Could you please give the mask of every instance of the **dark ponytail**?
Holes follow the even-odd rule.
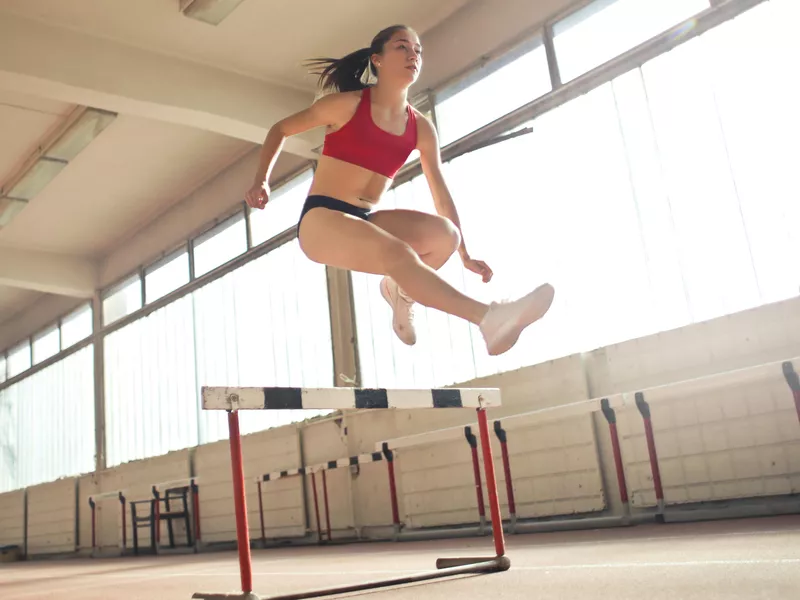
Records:
[[[324,91],[331,90],[339,92],[357,91],[369,87],[360,80],[365,70],[369,65],[373,77],[377,77],[377,71],[371,60],[372,54],[381,54],[385,45],[397,31],[414,31],[409,27],[402,25],[394,25],[381,31],[374,37],[370,46],[355,51],[339,59],[329,58],[315,58],[306,62],[306,66],[316,68],[310,72],[319,76],[319,83]]]
[[[361,80],[362,75],[370,61],[373,52],[371,48],[367,47],[355,51],[339,59],[327,58],[318,58],[310,60],[305,64],[310,67],[316,67],[312,74],[319,75],[319,83],[323,90],[334,90],[338,92],[356,91],[367,87]],[[370,65],[373,74],[375,74],[375,65]]]

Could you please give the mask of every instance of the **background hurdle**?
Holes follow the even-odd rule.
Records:
[[[266,526],[263,514],[263,502],[262,483],[298,476],[311,475],[315,509],[316,523],[318,534],[318,541],[322,544],[322,532],[316,481],[316,474],[321,472],[322,480],[322,487],[323,507],[326,524],[326,534],[328,541],[332,541],[332,534],[329,509],[329,503],[326,471],[342,468],[347,468],[361,464],[368,464],[384,460],[385,456],[383,452],[374,452],[363,454],[329,461],[312,466],[296,468],[268,473],[256,478],[259,495],[259,508],[262,545],[266,546]],[[395,491],[392,498],[394,508],[397,504]],[[399,516],[395,521],[399,525]]]
[[[122,490],[116,490],[93,495],[88,498],[88,503],[91,510],[91,556],[95,558],[97,549],[97,540],[96,503],[101,500],[114,498],[118,499],[120,503],[121,519],[122,537],[120,547],[120,553],[124,554],[127,545],[126,530],[126,498]]]
[[[477,412],[489,500],[495,556],[491,557],[439,558],[436,563],[437,570],[406,577],[276,597],[272,600],[308,598],[345,593],[422,581],[469,573],[486,573],[508,570],[511,561],[505,556],[505,548],[486,408],[500,406],[500,391],[496,389],[455,389],[399,390],[341,388],[321,389],[292,388],[236,388],[204,387],[202,393],[204,410],[228,410],[229,438],[233,480],[237,535],[242,594],[195,593],[192,597],[209,600],[235,598],[258,600],[258,596],[253,593],[252,574],[252,563],[244,481],[243,461],[238,416],[238,410],[289,409],[353,409],[474,408]]]

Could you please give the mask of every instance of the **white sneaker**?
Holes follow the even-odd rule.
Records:
[[[554,287],[549,284],[543,284],[530,293],[517,300],[511,302],[491,303],[489,309],[481,322],[479,327],[486,343],[489,355],[495,356],[506,352],[515,344],[524,328],[543,317],[547,312],[552,304],[554,296]]]
[[[395,333],[402,342],[408,345],[414,345],[416,342],[416,334],[413,323],[414,317],[413,307],[414,301],[403,292],[392,278],[385,276],[381,281],[380,286],[380,290],[383,297],[393,310],[393,328]]]

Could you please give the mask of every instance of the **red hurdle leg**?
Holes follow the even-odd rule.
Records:
[[[331,526],[330,522],[329,505],[327,486],[326,470],[323,470],[322,473],[323,491],[324,507],[326,523],[326,530],[328,541],[332,541]]]
[[[512,476],[510,464],[510,459],[507,442],[507,432],[503,429],[500,421],[495,421],[494,426],[495,432],[501,444],[501,448],[509,509],[509,515],[511,522],[512,533],[516,522],[516,508]]]
[[[237,534],[237,542],[239,558],[242,591],[246,594],[252,592],[252,570],[250,544],[244,478],[243,460],[238,417],[237,411],[228,411],[230,450],[232,465],[232,475],[234,491],[234,500]]]
[[[505,547],[503,526],[497,489],[497,485],[488,426],[488,420],[485,408],[479,408],[477,411],[484,463],[484,467],[490,508],[490,512],[492,523],[492,532],[497,558],[505,555]]]
[[[650,461],[655,493],[658,506],[659,512],[663,513],[665,504],[661,477],[651,418],[650,408],[641,392],[635,393],[635,402],[643,418],[644,426]]]
[[[390,497],[392,513],[393,525],[395,534],[398,534],[400,530],[400,524],[396,484],[394,462],[394,456],[393,451],[388,448],[388,444],[384,441],[382,450],[386,460],[388,471],[388,475],[390,491]]]
[[[311,472],[312,479],[312,483],[314,503],[315,510],[316,524],[318,535],[318,540],[321,544],[322,540],[322,535],[320,517],[318,500],[317,487],[315,473]]]
[[[601,409],[609,425],[610,438],[611,440],[620,497],[626,513],[630,512],[629,505],[629,499],[619,439],[616,415],[607,398],[601,399]]]
[[[259,512],[260,524],[262,545],[266,546],[265,531],[265,527],[263,510],[262,489],[262,481],[258,480],[258,485]]]
[[[477,439],[471,430],[471,427],[467,426],[465,429],[465,436],[467,441],[471,448],[475,486],[476,490],[478,508],[481,530],[485,527],[486,522],[485,509],[480,469],[480,464],[477,447],[478,446]]]

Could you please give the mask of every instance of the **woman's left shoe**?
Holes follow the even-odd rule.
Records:
[[[414,313],[413,309],[414,301],[403,292],[392,278],[385,276],[381,281],[380,286],[380,290],[383,297],[393,310],[393,328],[395,333],[402,342],[408,345],[414,345],[416,342],[416,334],[413,321],[414,319]]]

